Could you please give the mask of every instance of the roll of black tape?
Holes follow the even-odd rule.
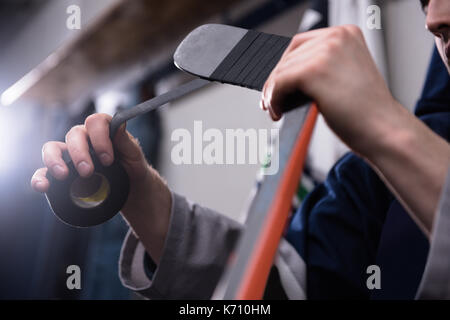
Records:
[[[103,166],[97,158],[92,150],[91,155],[94,165],[94,174],[89,178],[85,179],[80,177],[73,164],[66,154],[64,159],[69,169],[69,173],[67,178],[61,181],[46,173],[50,183],[50,187],[46,195],[51,208],[56,216],[64,222],[70,225],[80,227],[86,227],[98,225],[110,219],[121,210],[128,197],[130,185],[128,176],[124,168],[117,159],[108,167]]]

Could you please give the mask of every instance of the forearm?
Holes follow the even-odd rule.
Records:
[[[162,253],[169,226],[172,200],[170,190],[154,169],[149,166],[148,171],[138,187],[137,184],[130,192],[130,198],[122,211],[122,214],[139,240],[140,240],[155,263],[159,263]]]
[[[450,145],[443,139],[430,130],[426,125],[412,115],[404,108],[398,104],[393,112],[381,123],[377,124],[377,129],[373,131],[378,134],[376,143],[362,153],[397,197],[427,235],[431,234],[436,208],[450,163]]]

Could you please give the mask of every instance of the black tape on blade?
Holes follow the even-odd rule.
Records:
[[[211,75],[210,78],[215,81],[237,85],[261,91],[264,83],[275,65],[280,59],[284,51],[290,42],[290,38],[268,34],[251,30],[250,29]],[[267,68],[270,63],[274,63],[271,68]]]
[[[214,24],[207,24],[197,28],[188,35],[179,46],[174,56],[175,64],[182,70],[199,77],[213,81],[240,86],[255,90],[261,91],[272,70],[279,61],[290,42],[291,38],[230,26]],[[295,92],[285,96],[281,104],[285,113],[312,100],[301,92]]]

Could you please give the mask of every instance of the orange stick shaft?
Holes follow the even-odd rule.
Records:
[[[250,258],[250,262],[242,283],[238,291],[236,299],[245,300],[251,300],[262,299],[268,277],[291,208],[293,197],[296,191],[301,178],[309,144],[318,114],[317,106],[313,104],[310,109],[307,116],[303,127],[296,142],[290,158],[283,173],[283,175],[273,201],[270,207],[268,216],[258,240],[257,245],[255,250]]]

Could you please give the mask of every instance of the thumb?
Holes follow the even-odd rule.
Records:
[[[147,163],[145,157],[137,139],[130,134],[126,129],[126,124],[122,124],[118,129],[116,135],[113,140],[115,148],[118,154],[117,155],[123,164],[131,178],[136,175],[142,174],[140,173],[147,168]]]

